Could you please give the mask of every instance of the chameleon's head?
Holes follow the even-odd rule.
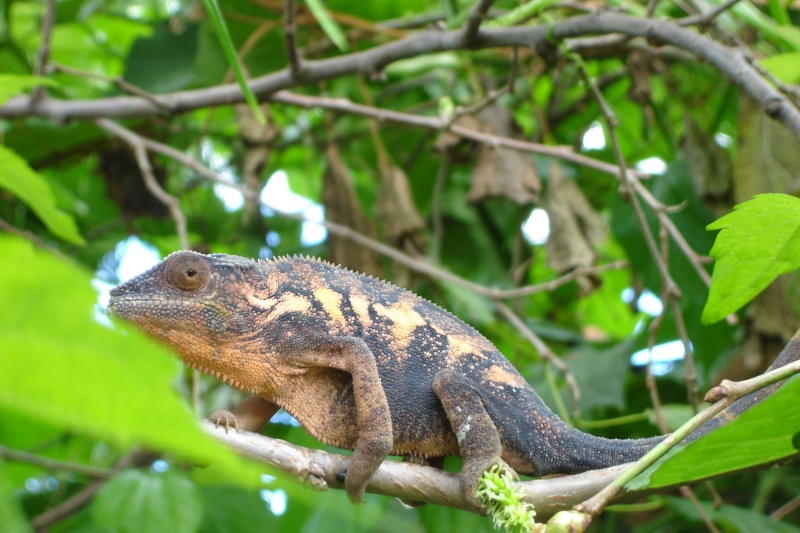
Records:
[[[189,251],[180,251],[172,254],[150,270],[112,289],[108,312],[134,323],[148,334],[172,346],[189,363],[198,363],[241,335],[240,310],[246,305],[247,279],[260,264],[240,257],[221,255],[205,255]]]

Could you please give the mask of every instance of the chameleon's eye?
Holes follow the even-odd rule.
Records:
[[[165,266],[165,274],[168,282],[178,289],[185,291],[195,291],[205,286],[210,277],[210,268],[207,262],[202,256],[192,253],[181,253],[172,256]]]

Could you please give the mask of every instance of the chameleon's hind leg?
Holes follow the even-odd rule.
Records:
[[[501,459],[502,445],[496,426],[486,410],[479,390],[471,380],[451,369],[445,369],[437,373],[434,379],[433,387],[444,408],[452,429],[457,438],[460,453],[463,459],[463,465],[460,477],[460,491],[467,502],[477,509],[483,510],[484,506],[477,495],[477,491],[480,479],[483,473],[494,465],[499,465],[517,479],[516,473]]]

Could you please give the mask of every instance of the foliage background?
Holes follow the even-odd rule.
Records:
[[[244,70],[253,80],[275,72],[293,92],[257,91],[268,124],[259,126],[246,106],[222,100],[204,103],[195,94],[233,81],[225,55],[198,2],[77,1],[47,2],[17,0],[0,4],[0,125],[0,216],[2,235],[0,374],[0,492],[5,525],[25,531],[29,522],[56,531],[141,530],[422,531],[490,530],[489,519],[433,505],[410,511],[388,497],[368,496],[365,506],[350,507],[342,490],[316,494],[282,478],[264,481],[264,468],[232,457],[195,428],[190,414],[192,375],[147,341],[107,328],[93,286],[118,283],[120,262],[133,234],[163,255],[180,248],[265,258],[298,253],[314,255],[389,279],[455,312],[491,339],[562,418],[592,433],[625,438],[651,435],[686,418],[702,394],[723,377],[736,380],[762,372],[798,327],[794,278],[778,280],[736,316],[703,325],[713,238],[706,225],[758,192],[795,192],[800,169],[796,135],[767,116],[742,88],[689,49],[610,31],[576,36],[534,49],[472,44],[425,54],[407,51],[430,36],[467,26],[472,3],[451,1],[325,2],[330,21],[301,3],[293,20],[284,19],[285,3],[268,0],[224,1],[222,10]],[[499,17],[517,11],[518,3],[502,0],[491,4],[487,26],[548,27],[593,11],[672,23],[697,15],[691,31],[727,47],[731,61],[757,63],[758,73],[791,101],[800,80],[800,15],[797,4],[730,2],[720,11],[700,2],[531,3],[538,8],[511,23]],[[712,521],[727,531],[796,530],[796,512],[775,523],[769,516],[799,497],[796,466],[739,474],[694,489],[696,502],[671,493],[607,511],[594,530],[666,531],[693,530]],[[259,191],[281,171],[293,192],[324,207],[328,238],[310,245],[302,239],[309,212],[287,213],[282,205],[259,206]],[[679,339],[693,354],[656,379],[659,403],[654,407],[647,368],[629,364],[633,352]],[[400,41],[407,57],[366,72],[355,67],[355,53]],[[241,396],[211,379],[200,379],[199,413],[234,404]],[[530,243],[520,229],[534,208],[546,209],[551,227],[547,243]],[[267,427],[268,434],[314,448],[321,445],[284,419]],[[351,65],[347,75],[325,74],[315,60],[339,57]],[[559,279],[569,280],[511,299],[495,292]],[[617,171],[652,158],[664,163],[663,172],[626,174]],[[638,306],[643,293],[658,296],[663,310],[649,315]],[[591,150],[583,143],[589,129],[604,131],[604,145]],[[243,193],[240,206],[223,202],[224,182]],[[153,104],[157,112],[128,108],[122,94]],[[156,96],[190,91],[178,110]],[[403,112],[401,119],[374,121],[381,109]],[[86,111],[50,103],[96,103]],[[343,234],[342,224],[362,237],[357,242]],[[526,331],[516,328],[511,316],[524,317]],[[332,44],[342,30],[347,51]],[[213,463],[209,469],[189,468],[191,462]],[[438,121],[423,127],[414,121],[421,117]],[[302,60],[291,61],[294,42]],[[553,353],[564,366],[545,362]]]

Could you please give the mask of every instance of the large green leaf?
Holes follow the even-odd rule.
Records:
[[[85,244],[79,233],[74,219],[69,215],[56,207],[55,198],[52,190],[45,179],[28,166],[27,162],[15,153],[4,146],[0,145],[0,176],[0,187],[7,190],[30,207],[49,230],[55,235],[74,244]]]
[[[702,315],[703,323],[715,322],[736,311],[757,295],[779,275],[797,269],[800,265],[800,199],[783,194],[760,194],[750,200],[736,206],[733,211],[706,227],[710,230],[720,230],[710,254],[716,261],[713,272],[709,298]]]
[[[237,487],[221,486],[207,486],[200,489],[204,504],[204,515],[200,531],[207,533],[258,533],[275,529],[277,524],[277,517],[270,511],[267,503],[255,491],[245,491]]]
[[[654,488],[687,483],[697,480],[736,471],[758,465],[766,464],[797,455],[800,450],[800,443],[797,439],[800,426],[800,411],[796,408],[800,400],[800,379],[793,378],[762,402],[744,412],[734,421],[683,447],[632,482],[631,486]]]
[[[564,358],[576,379],[581,391],[580,410],[587,413],[593,409],[608,406],[620,409],[625,408],[624,385],[628,369],[630,365],[630,359],[635,347],[638,338],[634,337],[603,349],[599,349],[587,344],[580,345]]]
[[[248,486],[257,485],[257,471],[246,466],[243,461],[200,430],[184,402],[179,399],[172,387],[177,364],[172,356],[133,330],[116,331],[99,323],[95,317],[96,296],[90,285],[90,274],[17,238],[4,236],[0,240],[0,292],[9,304],[0,307],[0,406],[71,431],[113,441],[121,445],[142,444],[158,450],[169,450],[183,457],[220,467],[220,474]]]
[[[171,469],[164,472],[144,472],[137,470],[125,470],[115,475],[101,488],[92,504],[93,518],[97,525],[106,530],[124,533],[158,533],[162,532],[185,533],[192,533],[198,530],[203,519],[203,503],[196,485],[182,473]]]

